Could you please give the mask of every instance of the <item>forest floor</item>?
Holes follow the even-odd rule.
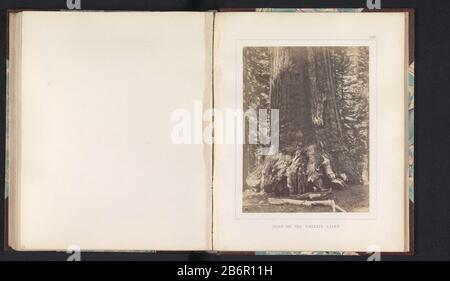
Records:
[[[269,194],[259,194],[249,190],[244,192],[243,199],[243,212],[248,213],[265,213],[288,212],[331,212],[331,208],[326,206],[314,206],[308,207],[290,204],[277,205],[269,204],[268,202],[268,198],[273,196]],[[369,212],[369,185],[350,185],[341,190],[333,190],[332,194],[327,199],[333,199],[335,203],[345,210],[347,212]]]

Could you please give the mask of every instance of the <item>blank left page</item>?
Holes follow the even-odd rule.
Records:
[[[211,13],[87,12],[24,12],[22,23],[22,89],[20,95],[20,205],[18,250],[65,250],[73,244],[84,250],[206,250],[211,248],[210,152],[201,145],[179,145],[173,143],[171,136],[174,123],[170,118],[175,109],[191,109],[195,101],[202,101],[210,95],[210,48]]]

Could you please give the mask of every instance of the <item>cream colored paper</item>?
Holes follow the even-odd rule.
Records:
[[[211,200],[210,153],[201,145],[174,145],[170,138],[174,123],[171,119],[172,111],[179,108],[192,109],[194,101],[202,101],[211,94],[211,59],[212,13],[87,12],[23,12],[22,17],[21,88],[20,97],[20,188],[20,195],[16,203],[19,210],[17,220],[18,228],[16,250],[65,250],[73,244],[84,250],[207,250],[211,248]]]

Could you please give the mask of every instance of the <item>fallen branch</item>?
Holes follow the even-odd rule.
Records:
[[[331,207],[332,211],[335,212],[337,210],[341,212],[346,212],[346,211],[336,204],[334,200],[319,200],[315,201],[305,200],[300,200],[285,198],[268,198],[268,203],[270,204],[277,205],[290,204],[308,207],[317,206],[324,206]]]
[[[268,198],[268,200],[269,204],[273,204],[277,205],[288,204],[298,205],[305,206],[332,206],[334,200],[319,200],[315,201],[305,200],[300,200],[285,198]]]
[[[332,194],[331,189],[330,190],[323,192],[310,192],[302,194],[296,195],[290,195],[291,199],[298,200],[314,200],[325,199],[325,197],[327,197]]]

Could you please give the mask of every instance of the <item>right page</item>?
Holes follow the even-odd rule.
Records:
[[[218,13],[215,18],[214,45],[214,134],[215,138],[213,192],[213,249],[220,251],[312,251],[403,252],[408,251],[409,236],[406,185],[406,125],[407,13]]]

